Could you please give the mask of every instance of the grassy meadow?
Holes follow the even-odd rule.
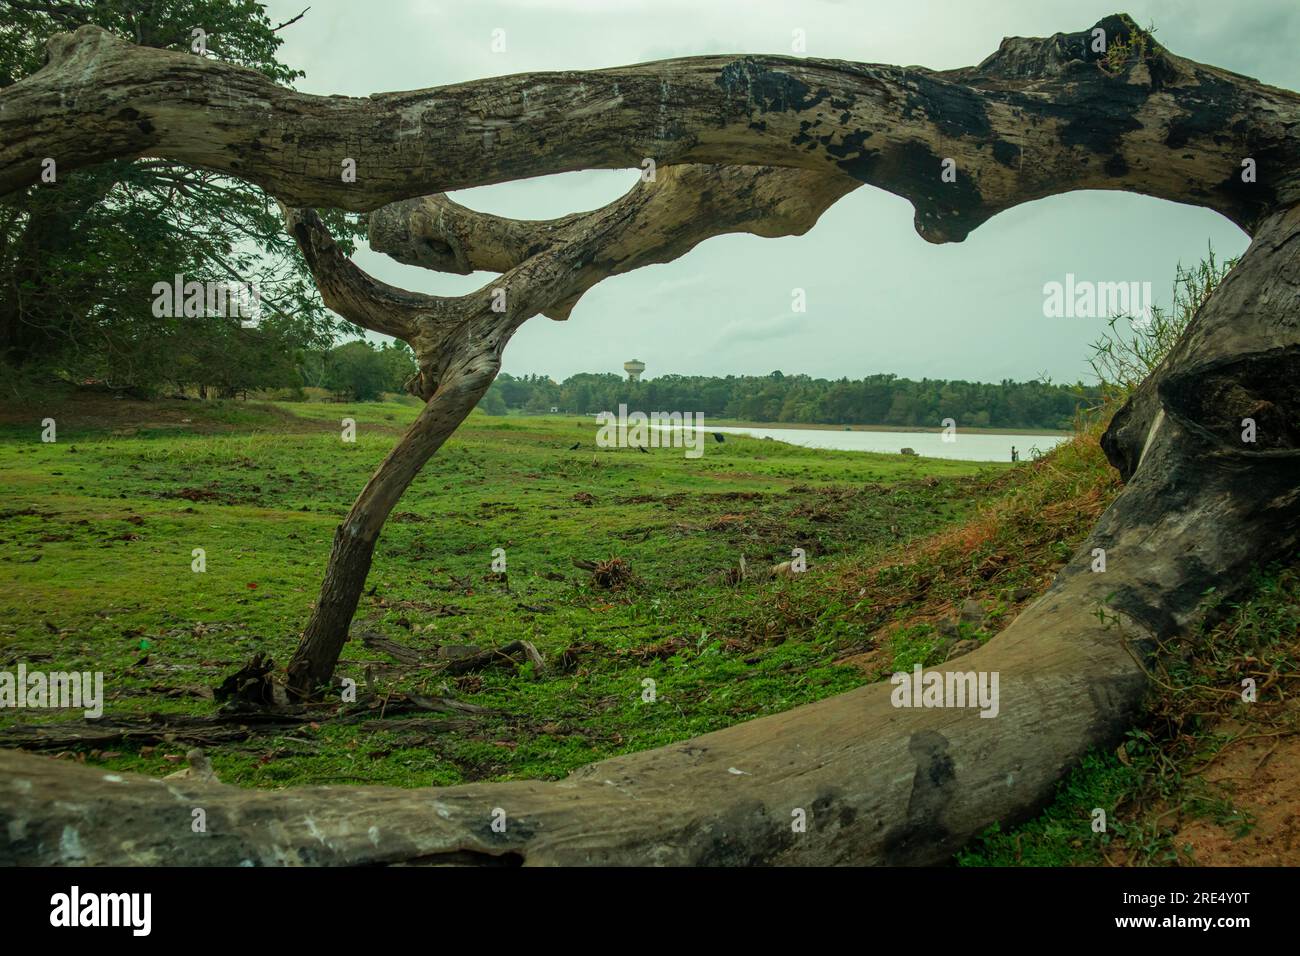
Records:
[[[835,660],[868,644],[872,634],[835,600],[795,631],[779,628],[773,611],[818,589],[819,571],[838,559],[868,561],[900,542],[967,518],[1006,466],[809,450],[731,435],[692,461],[679,449],[596,449],[593,419],[491,418],[476,413],[422,472],[387,524],[339,672],[367,688],[454,696],[494,711],[427,733],[407,719],[399,732],[345,725],[219,748],[210,755],[224,781],[258,787],[345,781],[420,786],[486,779],[559,776],[593,759],[673,741],[852,688],[869,676]],[[0,660],[105,673],[106,715],[212,712],[211,687],[260,650],[285,663],[314,601],[335,528],[359,489],[418,409],[405,404],[133,402],[98,399],[56,410],[56,442],[41,443],[39,419],[7,421],[0,433]],[[395,661],[357,639],[364,631],[425,652],[447,645],[494,647],[523,638],[569,671],[493,668],[455,678]],[[113,750],[92,755],[106,766],[158,774],[174,769],[179,746]],[[796,546],[806,550],[811,572],[794,580],[730,583],[742,557],[754,571],[788,559]],[[622,558],[634,576],[623,588],[603,589],[572,562]],[[0,711],[0,721],[50,721],[50,711]],[[495,548],[506,552],[505,581],[490,570]],[[340,440],[344,416],[357,421],[355,443]],[[647,676],[658,685],[655,706],[640,700]],[[204,551],[205,573],[192,571],[194,548]]]
[[[468,706],[449,712],[330,719],[206,748],[221,781],[256,788],[349,782],[416,787],[488,780],[558,777],[596,759],[664,744],[813,701],[913,666],[942,664],[960,642],[988,640],[1045,589],[1120,488],[1097,445],[1098,421],[1042,459],[1016,466],[809,449],[730,435],[692,460],[679,449],[597,449],[594,419],[486,416],[476,412],[422,472],[389,519],[338,671],[370,695],[432,694]],[[334,530],[369,475],[419,409],[406,403],[140,402],[85,396],[0,412],[0,668],[104,671],[106,717],[214,713],[213,688],[259,651],[286,663],[315,598]],[[1280,687],[1300,673],[1300,567],[1264,569],[1252,595],[1168,654],[1169,670],[1157,676],[1147,721],[1116,752],[1090,754],[1039,817],[1013,828],[994,828],[957,855],[961,865],[1229,862],[1282,852],[1299,756],[1300,706],[1289,699],[1247,709],[1220,690],[1247,672]],[[160,776],[183,765],[185,742],[70,747],[61,757]],[[547,665],[494,666],[456,675],[430,660],[468,646],[490,650],[514,640],[532,641]],[[81,720],[80,712],[2,710],[0,736],[17,725]],[[616,587],[575,565],[617,558],[631,571]],[[804,548],[809,571],[789,578],[764,573]],[[1093,839],[1088,822],[1094,806],[1111,807],[1109,833]],[[57,442],[40,441],[44,417],[56,420]],[[356,420],[356,442],[340,440],[344,417]],[[496,548],[506,551],[506,575],[491,570]],[[417,664],[391,654],[392,643],[421,656]],[[203,548],[206,572],[192,570],[195,548]],[[655,702],[642,700],[646,677],[655,681]]]

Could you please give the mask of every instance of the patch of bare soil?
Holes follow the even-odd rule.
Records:
[[[1241,725],[1241,743],[1230,744],[1203,773],[1204,779],[1231,801],[1235,809],[1243,813],[1250,825],[1242,829],[1231,823],[1225,826],[1204,818],[1183,820],[1174,832],[1174,846],[1188,849],[1195,864],[1209,866],[1300,866],[1300,732]],[[1293,718],[1300,718],[1300,701],[1287,707]]]
[[[869,650],[842,657],[834,661],[835,665],[852,666],[868,677],[875,679],[882,677],[892,669],[893,655],[892,650],[885,646],[878,646]]]
[[[149,401],[114,395],[100,390],[78,390],[59,396],[54,412],[61,430],[69,428],[111,432],[118,437],[129,437],[143,431],[174,428],[201,433],[214,433],[248,428],[246,423],[234,424],[212,419],[207,413],[212,404],[201,400],[161,399]],[[252,401],[246,405],[275,419],[291,430],[304,431],[333,429],[332,423],[299,419],[283,409],[267,403]],[[21,403],[0,405],[0,425],[30,424],[31,408]]]

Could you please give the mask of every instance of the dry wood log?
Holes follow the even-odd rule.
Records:
[[[47,724],[20,724],[0,729],[0,745],[30,750],[59,751],[80,747],[101,747],[120,743],[151,744],[180,742],[198,745],[209,745],[241,741],[255,736],[280,734],[314,723],[357,723],[381,714],[388,716],[414,713],[450,711],[475,715],[494,714],[492,709],[451,698],[410,694],[396,694],[383,697],[372,696],[346,706],[315,704],[266,709],[243,706],[224,709],[213,715],[154,714],[140,717],[105,718]]]
[[[0,816],[12,837],[0,861],[52,863],[343,864],[517,861],[528,864],[914,864],[938,862],[994,819],[1016,819],[1042,803],[1065,768],[1100,741],[1115,739],[1133,720],[1145,679],[1122,639],[1141,640],[1150,633],[1123,616],[1112,628],[1100,627],[1093,609],[1103,584],[1075,575],[1072,588],[1060,588],[1042,599],[993,642],[961,660],[963,669],[1001,671],[1000,710],[995,719],[982,719],[974,709],[895,709],[889,685],[880,684],[667,747],[602,761],[562,781],[505,783],[406,791],[375,787],[299,788],[271,793],[212,786],[164,786],[156,781],[0,751]],[[208,811],[208,834],[189,836],[190,811],[197,805]],[[504,834],[491,827],[497,808],[507,815]],[[807,831],[798,833],[792,825],[797,810],[807,815]]]
[[[390,640],[371,632],[363,632],[362,639],[367,647],[383,652],[402,664],[427,667],[432,671],[460,675],[489,667],[506,665],[517,666],[524,660],[532,662],[539,674],[546,668],[542,656],[531,642],[519,640],[512,641],[495,649],[481,650],[466,648],[468,652],[450,656],[426,653]]]
[[[495,649],[452,659],[442,666],[449,673],[458,675],[495,666],[507,664],[517,667],[524,660],[533,663],[536,673],[541,674],[545,669],[545,661],[532,642],[515,640]]]
[[[797,167],[824,174],[835,171],[905,196],[917,207],[917,229],[936,242],[960,238],[997,211],[1075,188],[1122,188],[1214,208],[1244,227],[1298,198],[1296,94],[1173,55],[1124,15],[1100,20],[1108,52],[1097,51],[1093,29],[1045,38],[1009,38],[979,66],[946,71],[778,56],[704,56],[603,70],[533,73],[366,98],[312,96],[280,87],[254,71],[185,53],[136,47],[91,25],[51,39],[47,66],[0,92],[0,194],[37,182],[43,157],[56,157],[62,170],[120,157],[151,155],[225,172],[256,183],[290,205],[370,210],[388,202],[549,173],[591,168],[637,168],[649,157],[660,167],[692,163]],[[1259,188],[1246,189],[1236,174],[1247,155],[1259,162]],[[942,188],[938,169],[947,156],[961,172],[955,188]],[[340,164],[349,157],[358,161],[356,182],[344,182]],[[1122,44],[1142,51],[1113,63],[1109,52]]]
[[[427,663],[425,655],[415,649],[385,638],[381,635],[366,630],[361,635],[363,643],[367,648],[378,650],[386,654],[401,664],[416,665]]]

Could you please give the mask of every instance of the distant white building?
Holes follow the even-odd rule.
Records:
[[[638,382],[646,367],[644,362],[635,359],[625,363],[624,368],[628,375],[629,382]]]

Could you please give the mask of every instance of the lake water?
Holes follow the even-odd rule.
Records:
[[[1062,435],[987,434],[962,432],[959,427],[953,442],[944,442],[942,432],[926,432],[808,429],[769,427],[706,426],[703,431],[749,435],[814,448],[899,454],[902,448],[909,447],[924,457],[974,461],[1010,461],[1010,450],[1013,445],[1019,450],[1022,461],[1031,460],[1034,447],[1044,454],[1069,437]],[[713,438],[706,434],[706,439],[711,443]]]

